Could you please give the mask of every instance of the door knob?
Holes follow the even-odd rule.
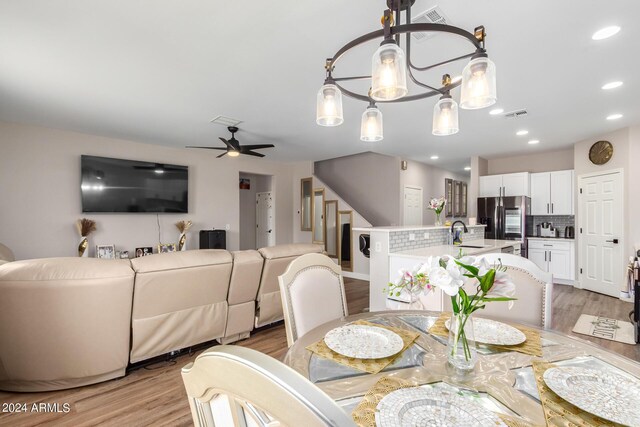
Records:
[[[607,240],[606,242],[617,244],[619,243],[619,239],[615,239],[611,240]]]

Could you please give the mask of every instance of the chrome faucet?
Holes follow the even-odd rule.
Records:
[[[462,224],[463,226],[464,233],[468,233],[468,229],[466,225],[463,221],[460,220],[454,221],[451,226],[450,233],[453,237],[452,242],[453,245],[458,245],[462,244],[462,240],[460,236],[460,232],[458,231],[454,231],[454,226],[458,223]]]

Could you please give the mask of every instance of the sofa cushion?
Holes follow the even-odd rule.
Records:
[[[289,257],[297,257],[304,254],[311,253],[322,253],[323,249],[323,245],[307,244],[298,243],[294,244],[286,244],[262,248],[258,250],[265,259],[275,259]]]
[[[264,259],[258,251],[254,250],[247,250],[245,251],[236,251],[232,253],[233,257],[233,266],[229,291],[228,302],[230,305],[239,304],[251,301],[255,301],[264,263]]]
[[[195,250],[158,254],[151,255],[132,259],[131,264],[136,273],[142,273],[203,266],[204,265],[213,265],[231,263],[233,258],[228,251],[224,250]]]
[[[93,279],[106,279],[126,277],[134,277],[129,260],[115,260],[91,258],[67,257],[59,258],[48,258],[14,261],[4,266],[0,272],[0,281],[7,280],[14,282],[23,281],[27,282],[44,281],[50,282],[57,281],[83,281]]]

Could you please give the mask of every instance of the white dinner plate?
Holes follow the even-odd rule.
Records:
[[[526,341],[526,337],[523,332],[507,324],[484,318],[477,318],[473,317],[474,331],[474,338],[477,343],[496,345],[517,345]],[[451,318],[445,322],[446,329],[450,329]]]
[[[377,427],[425,427],[448,426],[482,427],[491,426],[505,426],[501,419],[494,413],[479,405],[470,399],[448,390],[420,388],[415,387],[397,390],[384,397],[377,406],[375,416]]]
[[[324,340],[327,346],[332,350],[342,355],[353,358],[366,359],[373,359],[389,357],[396,354],[402,350],[404,343],[401,337],[397,334],[389,330],[383,328],[364,325],[347,325],[330,330],[325,336]]]
[[[640,426],[640,380],[635,380],[604,370],[597,370],[575,367],[557,367],[546,370],[543,376],[546,385],[561,398],[583,410],[606,420],[625,425],[634,426]]]

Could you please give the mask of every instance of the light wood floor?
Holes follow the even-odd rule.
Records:
[[[117,426],[161,426],[192,425],[192,420],[179,369],[195,358],[199,352],[193,355],[185,355],[178,358],[174,364],[162,363],[152,366],[153,370],[141,368],[130,373],[125,377],[100,384],[56,392],[36,393],[10,393],[0,392],[0,426],[32,426],[39,425],[76,426],[102,425]],[[569,334],[580,314],[601,315],[627,321],[632,305],[613,298],[565,286],[557,286],[553,302],[554,320],[553,328]],[[281,359],[287,351],[286,338],[283,324],[259,331],[246,340],[236,344],[255,349]],[[43,413],[9,414],[1,412],[3,403],[26,403],[30,408],[32,403],[70,403],[71,413]],[[350,314],[361,313],[368,304],[369,291],[367,282],[345,278],[345,286]],[[640,346],[634,346],[593,338],[598,344],[636,360],[640,360]],[[579,336],[586,339],[590,337]]]

